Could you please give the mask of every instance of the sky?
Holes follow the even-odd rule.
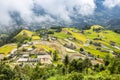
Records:
[[[72,21],[71,17],[75,17],[77,15],[84,16],[82,17],[86,16],[88,17],[94,15],[95,11],[96,10],[98,6],[96,5],[95,0],[0,0],[0,25],[8,25],[13,23],[14,21],[10,14],[12,12],[18,12],[22,20],[23,20],[28,23],[35,22],[43,22],[48,21],[53,22],[57,20],[60,20],[66,22],[71,23]],[[103,0],[102,4],[105,8],[110,9],[111,9],[117,6],[118,7],[120,7],[120,0]],[[43,15],[39,15],[39,16],[35,14],[35,11],[34,13],[33,9],[35,5],[37,5],[43,9],[45,14]]]

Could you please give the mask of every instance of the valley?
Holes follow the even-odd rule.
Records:
[[[95,25],[88,30],[79,30],[76,28],[71,28],[49,29],[47,30],[45,29],[34,32],[27,30],[23,30],[14,37],[15,43],[13,43],[7,44],[1,47],[0,48],[0,52],[2,56],[3,54],[5,58],[11,57],[13,61],[13,62],[17,63],[26,62],[31,62],[27,60],[29,59],[33,59],[33,63],[34,62],[38,62],[41,60],[36,57],[39,57],[38,54],[42,56],[48,56],[50,57],[48,63],[50,60],[50,63],[54,63],[53,59],[55,54],[56,55],[58,56],[58,62],[61,62],[65,55],[68,55],[72,57],[70,58],[81,58],[83,59],[88,58],[92,59],[92,62],[97,62],[93,64],[97,64],[97,63],[101,64],[103,63],[103,58],[105,58],[108,54],[110,57],[114,57],[118,55],[120,51],[120,34],[118,34],[109,30],[104,30],[103,26]],[[32,54],[36,56],[35,58],[30,58],[32,57],[28,56]],[[27,58],[25,58],[26,60],[25,62],[24,60],[24,55],[28,55]],[[102,63],[101,63],[98,61],[96,60],[101,60]],[[56,30],[61,30],[59,31]],[[46,53],[44,54],[41,53]],[[57,55],[56,53],[57,51]],[[22,60],[23,58],[23,62]],[[20,60],[22,61],[19,61]],[[34,60],[35,59],[35,61]]]
[[[110,59],[118,57],[120,54],[120,34],[113,32],[114,31],[104,29],[104,27],[97,25],[93,25],[95,26],[91,26],[91,28],[86,30],[81,30],[76,28],[58,27],[52,27],[49,29],[42,29],[34,31],[26,30],[21,30],[18,34],[13,37],[12,42],[4,45],[0,47],[0,62],[5,63],[11,67],[14,68],[18,65],[22,67],[24,67],[27,65],[29,65],[31,67],[35,67],[38,65],[40,66],[38,67],[43,67],[47,66],[52,65],[55,67],[56,67],[65,63],[63,62],[66,56],[70,57],[69,58],[69,61],[72,62],[75,60],[83,60],[89,59],[92,66],[100,65],[104,65],[106,64],[105,59],[109,57]],[[47,79],[50,80],[54,80],[52,79]]]

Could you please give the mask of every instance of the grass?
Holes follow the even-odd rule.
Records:
[[[119,45],[120,45],[120,34],[118,34],[110,30],[108,30],[104,31],[107,32],[102,34],[105,36],[104,40],[108,42],[110,41],[114,41],[115,42]]]
[[[65,80],[65,76],[60,75],[56,75],[47,79],[48,80],[63,80],[64,79]]]
[[[70,37],[72,36],[70,35],[68,35],[62,32],[57,33],[56,31],[54,34],[54,36],[60,39],[64,39]]]
[[[101,32],[99,33],[95,32],[94,33],[92,29],[94,27],[100,27],[98,26],[91,26],[93,27],[91,29],[87,30],[85,30],[85,34],[84,34],[87,38],[91,39],[98,38],[98,35],[101,36],[99,38],[103,38],[101,39],[108,43],[111,41],[113,41],[117,43],[119,46],[120,44],[120,34],[118,34],[110,30],[101,30]]]
[[[48,46],[44,45],[36,44],[35,47],[39,49],[43,49],[48,52],[50,51],[54,52],[55,50],[52,48]]]
[[[36,44],[35,47],[37,48],[41,48],[41,45],[40,44]]]
[[[99,42],[108,48],[101,48],[106,50],[109,50],[107,49],[112,50],[118,52],[120,52],[120,50],[119,50],[115,48],[110,45],[110,41],[112,41],[116,42],[117,46],[120,46],[120,34],[118,34],[110,30],[101,30],[98,34],[97,32],[93,32],[93,28],[104,28],[98,25],[95,25],[91,27],[92,28],[88,30],[84,30],[84,34],[80,33],[80,30],[73,28],[63,28],[61,32],[54,32],[54,34],[50,34],[56,37],[61,40],[61,42],[65,40],[67,38],[73,37],[77,39],[74,41],[73,42],[78,45],[80,46],[78,47],[82,47],[88,52],[89,52],[94,55],[97,56],[99,55],[100,57],[104,57],[108,54],[110,54],[112,57],[112,53],[107,53],[99,51],[101,50],[96,50],[97,47],[92,45],[85,46],[82,44],[86,43],[87,39],[94,41],[93,39],[95,38],[100,38],[103,40],[96,40],[96,42]],[[28,30],[22,30],[19,34],[14,37],[14,39],[18,40],[19,41],[24,39],[25,38],[32,38],[32,40],[38,40],[41,38],[38,36],[34,34],[36,33]],[[10,52],[11,52],[12,48],[13,50],[15,46],[10,45],[7,45],[0,47],[0,53],[7,54]],[[36,48],[49,52],[50,51],[54,52],[55,50],[55,49],[50,47],[46,45],[35,45]],[[71,34],[67,34],[68,31]],[[30,45],[30,47],[26,47],[27,49],[31,47]],[[98,36],[99,34],[99,37]],[[29,40],[28,41],[29,43]]]
[[[30,48],[32,48],[31,44],[30,46],[28,46],[20,47],[19,50],[23,50],[23,48],[27,50]]]
[[[8,54],[14,49],[18,46],[15,45],[7,44],[8,45],[3,45],[5,46],[0,47],[0,53],[7,55]]]
[[[100,42],[107,47],[112,50],[115,51],[119,52],[116,48],[112,47],[109,43],[111,41],[115,41],[119,46],[120,42],[120,34],[118,34],[114,32],[109,30],[101,30],[101,32],[100,33],[94,32],[93,33],[93,28],[102,28],[103,29],[103,27],[98,25],[95,25],[91,27],[91,29],[83,31],[86,33],[83,34],[79,33],[79,31],[73,28],[63,28],[66,29],[70,34],[71,32],[72,36],[76,38],[76,39],[81,41],[85,43],[85,42],[87,39],[91,39],[98,38],[98,34],[99,36],[99,37],[103,39],[103,41],[98,41],[96,42]],[[85,48],[86,51],[91,53],[92,54],[97,57],[98,56],[103,58],[107,55],[110,54],[111,58],[113,56],[112,53],[102,52],[98,50],[94,50],[96,49],[96,46],[95,46],[90,45],[86,47],[83,46],[83,48]],[[75,32],[73,32],[74,29]],[[78,42],[77,44],[79,44]],[[80,46],[82,46],[81,44]]]
[[[30,58],[37,58],[37,55],[30,55]]]
[[[95,46],[88,46],[83,48],[88,52],[89,52],[95,56],[98,57],[98,56],[102,58],[105,58],[107,54],[108,56],[108,54],[112,57],[113,56],[112,53],[102,52],[98,50],[97,51]]]
[[[103,27],[96,25],[91,27],[91,29],[87,30],[84,31],[84,34],[88,39],[101,38],[102,39],[102,41],[101,40],[97,40],[97,42],[99,42],[102,43],[104,46],[108,47],[110,50],[116,51],[116,52],[120,52],[120,50],[117,49],[113,47],[110,45],[110,41],[113,41],[116,42],[116,44],[117,46],[120,46],[120,34],[116,33],[110,30],[102,30],[98,34],[97,32],[93,32],[93,28],[99,28],[100,27],[103,28]],[[94,51],[94,50],[92,50],[92,47],[90,49],[88,48],[88,51],[93,53],[98,53],[93,55],[98,55],[98,54],[101,55],[103,57],[105,56],[105,53],[101,53],[102,52]],[[98,37],[98,35],[100,36]],[[102,55],[101,54],[102,54]]]
[[[14,39],[18,41],[21,41],[28,38],[31,38],[34,33],[34,32],[27,30],[23,30],[15,36]]]
[[[85,34],[84,35],[89,39],[94,39],[94,38],[98,37],[98,35],[95,31],[94,33],[91,29],[89,30],[85,30]]]
[[[42,48],[44,48],[47,52],[52,51],[52,52],[56,51],[52,48],[48,46],[44,46],[46,45],[42,46]]]
[[[40,40],[40,37],[38,36],[32,36],[32,40]]]
[[[99,25],[95,25],[91,26],[91,29],[96,29],[100,28],[103,29],[103,27]]]
[[[86,38],[83,34],[79,33],[78,32],[77,34],[78,30],[71,28],[65,28],[67,29],[69,33],[71,33],[73,37],[74,37],[78,40],[82,41],[84,44],[86,42]],[[73,30],[77,31],[75,32],[71,31]]]

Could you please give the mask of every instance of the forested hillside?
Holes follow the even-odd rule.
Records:
[[[111,30],[106,29],[103,27],[99,25],[94,25],[89,27],[91,28],[81,29],[73,27],[52,27],[48,29],[43,28],[35,31],[31,31],[26,29],[21,29],[10,35],[10,33],[6,39],[1,37],[1,40],[5,39],[6,41],[5,42],[1,44],[0,51],[0,80],[119,80],[120,78],[119,73],[120,75],[120,34]]]

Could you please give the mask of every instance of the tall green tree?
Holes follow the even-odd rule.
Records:
[[[69,61],[69,56],[67,55],[65,55],[65,57],[63,61],[64,64],[66,68],[66,75],[68,73],[68,69]]]
[[[9,65],[7,65],[4,63],[0,63],[0,80],[12,80],[13,79],[15,74],[13,70],[11,69]]]

